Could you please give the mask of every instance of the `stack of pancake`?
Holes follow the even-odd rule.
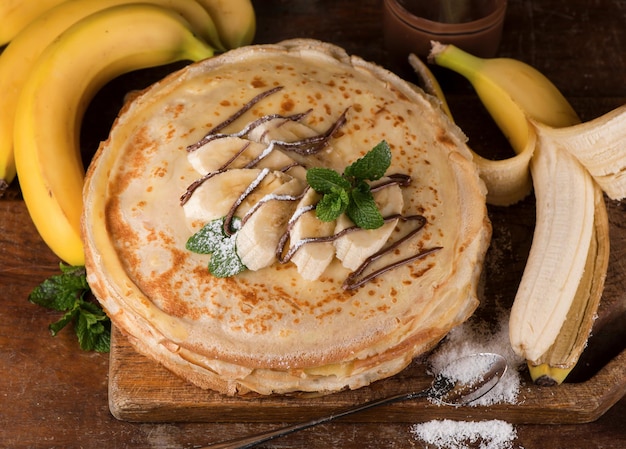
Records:
[[[88,282],[115,325],[139,351],[195,385],[232,395],[254,392],[265,395],[298,392],[329,393],[347,388],[356,389],[400,372],[415,357],[426,352],[475,311],[481,270],[491,233],[485,205],[485,191],[460,130],[443,114],[436,101],[400,78],[333,45],[301,38],[276,44],[244,47],[184,68],[148,88],[124,107],[111,131],[109,139],[101,145],[87,173],[83,225]],[[252,184],[227,200],[239,187],[215,183],[225,174],[270,172],[279,180],[292,179],[306,191],[306,169],[325,166],[339,172],[384,140],[393,155],[386,176],[401,175],[406,179],[394,215],[386,217],[394,224],[379,250],[364,252],[361,282],[349,284],[356,270],[335,256],[314,275],[281,254],[298,242],[289,241],[267,265],[229,275],[211,273],[207,266],[214,255],[188,250],[187,241],[215,217],[241,218],[262,199],[276,203],[277,194],[255,195]],[[202,160],[220,159],[219,139],[241,140],[241,154],[248,148],[270,149],[282,163],[238,162],[236,156],[206,174],[190,155],[212,144],[218,152]],[[257,235],[286,235],[289,223],[300,209],[295,202],[290,214],[270,222],[257,219]],[[377,230],[356,230],[361,242],[376,241]],[[322,243],[332,248],[335,241],[307,236],[309,248]],[[238,221],[221,220],[232,225],[224,228],[226,242]],[[182,199],[196,197],[192,213]],[[281,131],[281,123],[295,126],[296,132]],[[405,217],[420,217],[417,228]],[[266,126],[265,133],[254,132],[254,126]],[[386,215],[384,200],[379,200],[380,210]],[[257,236],[256,246],[267,243]]]

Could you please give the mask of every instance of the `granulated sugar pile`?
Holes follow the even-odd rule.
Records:
[[[508,313],[502,312],[498,317],[496,324],[491,326],[475,317],[473,317],[462,325],[452,330],[441,345],[433,353],[428,360],[434,375],[441,372],[450,362],[464,356],[482,352],[491,352],[499,354],[506,358],[508,363],[507,371],[500,381],[489,393],[470,404],[470,406],[483,406],[498,403],[515,403],[520,387],[520,379],[518,368],[525,361],[514,353],[509,343],[508,330]]]
[[[486,406],[497,403],[516,403],[520,388],[521,380],[518,368],[526,362],[514,353],[509,343],[508,330],[508,313],[502,311],[490,325],[475,316],[462,325],[452,330],[441,344],[428,359],[433,375],[441,372],[447,364],[458,358],[481,352],[493,352],[504,356],[507,360],[508,366],[507,371],[498,384],[489,393],[466,406]],[[513,425],[501,420],[474,421],[435,420],[424,423],[416,424],[411,427],[411,433],[416,439],[440,449],[524,449],[515,444],[517,433]]]
[[[436,420],[414,425],[410,431],[419,439],[428,444],[434,445],[439,449],[464,449],[468,448],[481,449],[523,449],[514,445],[517,434],[515,428],[510,424],[500,420],[494,420],[475,422],[468,422],[448,420]]]

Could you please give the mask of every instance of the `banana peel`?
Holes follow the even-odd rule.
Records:
[[[477,92],[495,121],[508,138],[517,155],[513,159],[522,160],[516,171],[506,165],[506,161],[487,161],[476,154],[475,160],[486,185],[499,195],[501,189],[511,188],[514,196],[487,196],[490,204],[506,205],[527,194],[523,181],[538,147],[545,151],[570,153],[593,177],[593,208],[589,211],[590,199],[586,200],[585,220],[593,219],[591,238],[587,241],[583,235],[578,257],[584,257],[584,269],[565,272],[567,286],[572,293],[556,299],[555,306],[568,311],[562,319],[552,322],[552,315],[547,313],[547,324],[553,326],[550,346],[545,351],[546,337],[531,339],[533,348],[517,347],[515,351],[526,357],[532,381],[541,385],[558,385],[564,381],[576,364],[587,343],[602,294],[608,266],[610,247],[608,220],[603,193],[603,188],[612,198],[625,197],[626,176],[623,176],[626,159],[616,147],[623,145],[626,122],[624,106],[593,121],[581,124],[572,108],[552,83],[532,68],[517,61],[501,58],[491,65],[488,61],[475,59],[453,47],[455,55],[443,61],[432,58],[434,62],[457,71],[472,81],[473,71],[484,71],[481,85]],[[417,57],[411,56],[410,61],[418,75],[425,79],[426,90],[445,104],[445,99],[433,75]],[[533,297],[519,291],[514,304],[520,308],[545,301],[555,301],[555,298],[539,298],[536,289]],[[507,73],[521,67],[521,71],[530,78],[530,92],[511,83]],[[548,277],[541,282],[541,273],[529,271],[533,283],[543,283],[547,290],[551,281]],[[527,328],[520,328],[523,334],[533,334],[533,316],[524,318]],[[507,117],[502,104],[517,110]],[[439,54],[447,48],[433,44]],[[553,241],[560,238],[558,232],[548,238]],[[551,214],[550,206],[544,206],[544,213]],[[509,94],[510,98],[497,102],[498,98]],[[527,103],[528,97],[543,100]],[[548,225],[549,230],[559,230],[553,225]],[[529,260],[528,264],[537,264],[537,260]],[[462,67],[469,62],[475,67]],[[575,180],[582,175],[571,174]],[[550,217],[556,223],[560,217]],[[465,59],[461,64],[455,58]],[[553,194],[558,202],[559,193]],[[516,337],[524,341],[525,335]],[[534,90],[532,83],[536,83],[538,87]],[[533,349],[536,356],[529,356]],[[544,195],[541,190],[535,195]],[[527,140],[522,139],[526,131]]]
[[[500,160],[492,160],[481,156],[470,148],[474,162],[478,168],[479,174],[487,189],[486,203],[495,206],[510,206],[526,198],[532,192],[532,179],[530,175],[529,165],[536,143],[536,133],[530,125],[527,129],[527,136],[524,147],[513,157]],[[444,113],[454,122],[454,119],[444,94],[435,76],[425,63],[417,55],[411,54],[408,61],[420,79],[420,84],[423,90],[437,99]]]

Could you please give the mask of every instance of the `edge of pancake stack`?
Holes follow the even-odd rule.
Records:
[[[275,44],[244,47],[189,66],[152,85],[125,106],[89,167],[84,191],[83,238],[86,248],[86,265],[90,287],[111,318],[136,349],[195,385],[231,395],[306,392],[324,393],[358,388],[400,372],[417,356],[431,349],[453,328],[467,319],[477,306],[481,270],[491,234],[485,202],[485,191],[461,132],[443,113],[435,100],[402,79],[331,44],[299,38]],[[357,229],[345,214],[330,222],[319,221],[314,212],[321,196],[307,185],[306,172],[315,166],[342,172],[383,141],[389,146],[392,162],[382,178],[368,183],[386,224],[377,229]],[[188,241],[195,235],[199,244],[189,250]]]

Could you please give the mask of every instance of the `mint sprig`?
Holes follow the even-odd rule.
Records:
[[[54,337],[67,325],[72,322],[81,348],[86,351],[109,352],[110,348],[110,338],[111,324],[109,318],[98,304],[86,299],[91,290],[87,282],[85,266],[68,266],[60,263],[61,274],[52,276],[44,281],[32,291],[28,299],[33,303],[54,310],[65,313],[59,320],[49,326],[50,331]]]
[[[365,155],[347,167],[342,175],[331,169],[316,167],[307,170],[307,182],[314,190],[323,195],[316,208],[316,215],[318,219],[327,222],[335,220],[344,212],[358,227],[365,229],[375,229],[380,227],[384,224],[384,220],[374,200],[370,186],[366,181],[375,181],[383,177],[391,163],[391,152],[388,143],[383,140]]]
[[[217,277],[223,278],[232,276],[246,270],[246,266],[241,262],[236,250],[236,231],[228,236],[224,230],[226,217],[222,217],[211,221],[190,237],[186,243],[186,248],[191,251],[200,254],[212,254],[208,264],[208,268],[210,273]],[[235,231],[240,227],[240,219],[234,218],[231,224],[232,230]]]

